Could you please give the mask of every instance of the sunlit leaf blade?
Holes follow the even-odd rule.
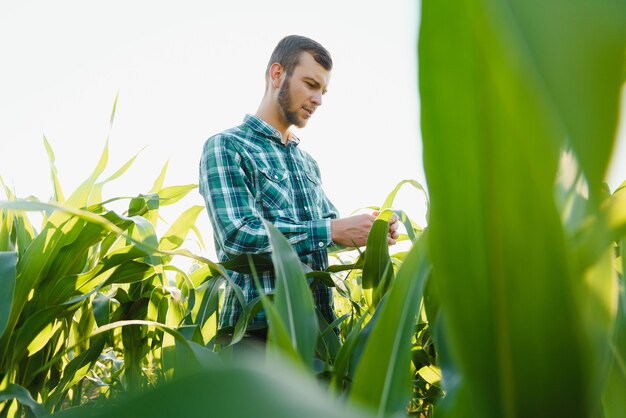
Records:
[[[192,206],[181,214],[178,218],[165,233],[160,240],[160,248],[166,250],[172,250],[181,246],[190,230],[195,223],[198,216],[204,208],[203,206]]]
[[[183,198],[191,191],[197,188],[197,184],[188,184],[190,185],[172,186],[163,188],[158,191],[158,195],[160,199],[160,205],[162,206],[174,204]]]
[[[268,233],[276,279],[275,284],[274,305],[278,314],[288,333],[293,347],[300,355],[304,363],[308,365],[312,364],[317,332],[317,323],[313,298],[302,268],[300,259],[285,237],[271,223],[264,221],[265,227]]]
[[[72,194],[67,200],[67,205],[77,208],[80,208],[86,206],[93,187],[97,180],[104,170],[108,162],[109,154],[108,140],[105,145],[99,160],[91,174]]]
[[[159,174],[153,183],[153,185],[149,193],[155,193],[162,189],[167,171],[169,161],[166,161],[166,162],[163,166]]]
[[[364,351],[358,364],[350,394],[351,399],[365,404],[378,411],[378,416],[386,416],[404,411],[411,397],[409,368],[411,349],[411,339],[414,333],[417,313],[421,302],[423,285],[430,272],[431,267],[428,259],[426,235],[423,235],[413,247],[399,270],[396,278],[386,297],[385,303],[378,309],[382,310],[368,340]]]
[[[134,156],[123,165],[119,169],[106,179],[101,182],[95,184],[92,190],[89,200],[90,204],[94,204],[102,202],[102,192],[103,186],[107,183],[116,179],[123,175],[132,165],[136,159],[139,154],[138,153]]]
[[[8,251],[10,252],[0,252],[0,289],[3,289],[0,293],[0,336],[2,336],[7,326],[13,302],[13,295],[16,283],[16,275],[17,253]]]
[[[57,174],[57,170],[55,164],[55,155],[53,150],[47,139],[44,134],[43,140],[46,151],[48,155],[52,180],[53,184],[54,192],[54,200],[58,202],[63,203],[65,200],[59,180]]]
[[[116,110],[118,100],[119,96],[119,92],[118,92],[115,97],[114,102],[111,113],[110,118],[110,127],[112,126],[114,121]]]

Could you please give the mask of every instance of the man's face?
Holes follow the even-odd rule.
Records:
[[[309,53],[304,52],[290,77],[285,74],[285,78],[280,87],[278,94],[277,100],[284,118],[290,125],[294,125],[300,128],[304,127],[318,106],[322,105],[322,97],[325,93],[330,79],[330,71],[326,70],[319,64],[315,60]]]

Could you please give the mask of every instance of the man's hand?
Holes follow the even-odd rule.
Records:
[[[399,236],[399,232],[397,232],[400,223],[397,215],[393,214],[389,221],[389,227],[387,239],[388,245],[395,245],[396,241]],[[379,213],[378,211],[374,211],[372,214],[376,217]]]
[[[331,228],[332,240],[337,244],[348,246],[353,246],[360,247],[366,245],[368,236],[378,212],[373,212],[373,214],[365,214],[357,215],[345,218],[331,220]],[[389,224],[389,230],[387,238],[388,245],[394,245],[399,235],[397,231],[399,224],[397,215],[392,215]]]

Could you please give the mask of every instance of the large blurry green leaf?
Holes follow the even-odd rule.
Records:
[[[317,333],[317,322],[313,298],[302,268],[300,259],[285,237],[271,224],[264,220],[264,224],[269,236],[269,240],[276,277],[275,282],[274,305],[277,312],[288,333],[292,346],[300,355],[305,365],[312,365]],[[270,321],[270,334],[273,324]]]
[[[626,2],[619,0],[592,1],[584,0],[511,0],[486,2],[493,4],[490,19],[495,23],[499,22],[498,32],[512,37],[510,45],[515,53],[525,54],[537,75],[541,87],[554,112],[553,116],[565,129],[571,145],[589,182],[591,197],[598,197],[613,147],[619,112],[620,88],[623,82],[624,52],[626,45]],[[511,30],[511,25],[515,25],[516,30]]]
[[[352,405],[347,405],[321,389],[317,382],[284,363],[265,365],[263,359],[255,359],[254,363],[250,360],[237,364],[200,370],[195,374],[171,381],[139,396],[121,400],[119,405],[102,408],[82,407],[63,411],[51,416],[61,418],[82,417],[86,416],[99,417],[150,417],[154,418],[175,416],[186,417],[204,416],[273,418],[282,417],[315,418],[367,418],[372,416],[369,412]]]
[[[614,336],[611,342],[611,359],[606,386],[603,393],[603,409],[605,418],[622,418],[626,417],[626,401],[624,395],[626,392],[626,308],[623,297],[620,303],[615,329]],[[622,289],[622,296],[625,290]]]
[[[0,293],[0,336],[2,336],[7,326],[13,302],[13,295],[16,283],[16,276],[17,252],[0,252],[0,289],[3,289]]]
[[[15,399],[16,400],[23,405],[29,408],[32,414],[36,417],[40,417],[46,415],[43,406],[34,400],[28,390],[21,386],[14,384],[10,384],[4,389],[0,390],[0,405],[4,405],[4,402]]]
[[[487,417],[552,416],[587,417],[599,404],[593,393],[594,375],[602,368],[596,342],[587,331],[578,305],[593,302],[584,298],[583,281],[564,234],[553,191],[560,152],[568,137],[594,191],[603,176],[614,135],[618,88],[614,75],[624,58],[622,37],[617,32],[626,28],[616,2],[558,1],[554,2],[490,0],[478,3],[469,1],[449,2],[423,1],[419,50],[424,164],[430,192],[430,252],[444,316],[447,341],[468,392],[461,410],[467,415]]]
[[[380,314],[370,336],[367,341],[365,349],[358,364],[350,394],[352,399],[376,409],[380,417],[404,411],[411,397],[409,365],[411,356],[411,339],[415,331],[416,318],[422,298],[422,290],[431,268],[427,253],[426,235],[422,235],[409,253],[399,270],[396,278],[386,297],[385,303],[379,307]]]

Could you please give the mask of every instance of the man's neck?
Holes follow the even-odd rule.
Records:
[[[280,111],[275,104],[268,101],[265,96],[255,114],[255,116],[261,119],[280,132],[281,136],[281,141],[283,144],[287,144],[290,134],[289,130],[290,126],[284,119],[280,113]]]

